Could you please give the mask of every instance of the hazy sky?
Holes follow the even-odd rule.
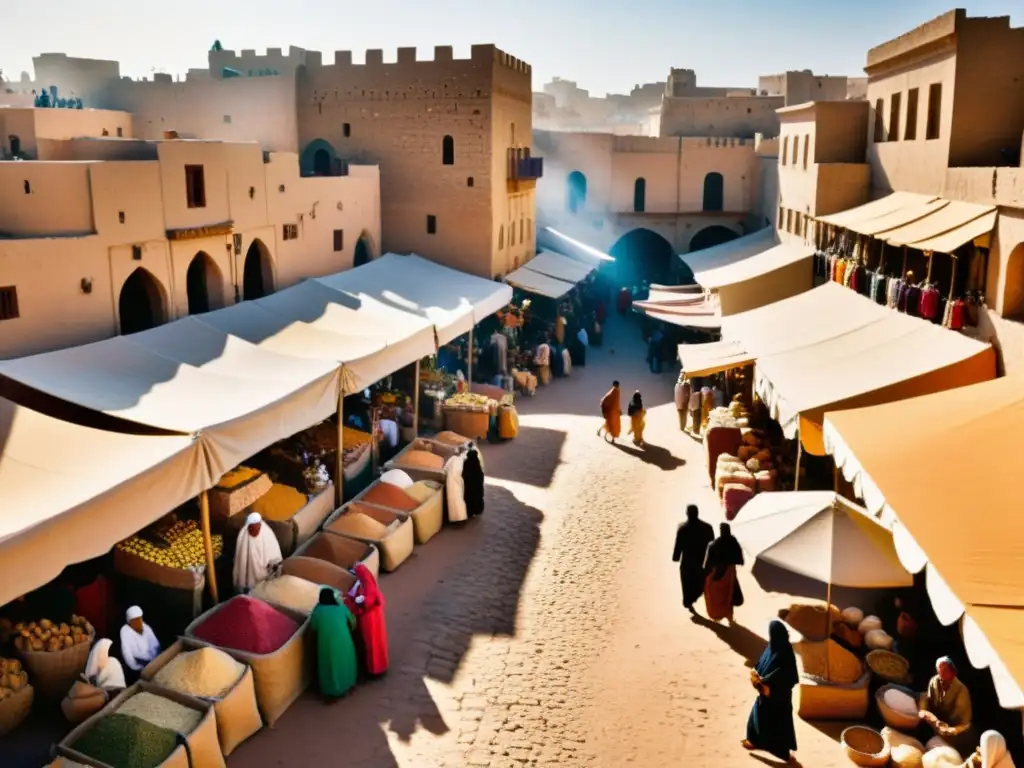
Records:
[[[754,87],[758,75],[807,68],[823,74],[861,75],[866,50],[950,9],[951,0],[770,0],[523,0],[495,5],[479,0],[287,0],[177,0],[173,2],[108,0],[47,0],[43,3],[7,2],[0,19],[0,64],[7,79],[17,79],[23,69],[31,72],[31,57],[42,52],[63,52],[76,56],[120,60],[123,74],[139,77],[157,71],[182,74],[190,67],[205,67],[207,50],[216,38],[230,49],[298,46],[323,51],[328,62],[336,50],[352,50],[357,63],[367,48],[384,48],[386,61],[394,61],[397,46],[419,46],[421,58],[430,58],[434,44],[454,45],[456,56],[467,56],[470,44],[490,42],[533,65],[535,91],[556,75],[576,81],[594,95],[627,91],[637,83],[664,80],[671,66],[694,69],[701,85]],[[1024,24],[1021,0],[971,0],[967,11],[976,16],[1014,14],[1014,24]]]

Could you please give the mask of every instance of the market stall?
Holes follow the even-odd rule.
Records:
[[[1004,514],[1007,496],[1002,477],[1013,476],[1019,460],[1011,444],[1023,422],[1024,385],[1017,375],[975,385],[871,407],[827,413],[824,438],[826,448],[873,514],[892,528],[901,561],[910,572],[926,571],[927,590],[936,614],[944,625],[960,622],[967,653],[974,667],[990,669],[1001,704],[1008,708],[1024,707],[1024,659],[1020,639],[1024,634],[1020,618],[1021,574],[1016,566],[1021,535],[1018,516]],[[960,452],[953,468],[937,473],[930,458],[937,446],[955,445],[976,447]]]

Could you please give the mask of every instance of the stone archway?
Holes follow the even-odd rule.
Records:
[[[355,268],[368,263],[373,259],[373,247],[369,233],[363,232],[357,241],[354,252],[353,265]]]
[[[574,214],[583,212],[586,206],[587,190],[587,180],[584,174],[579,171],[572,171],[567,178],[567,187],[566,210],[570,213]]]
[[[702,229],[694,235],[690,242],[689,249],[689,253],[725,243],[739,237],[738,233],[727,227],[719,225],[714,225]]]
[[[274,286],[273,267],[269,251],[261,239],[255,238],[247,250],[243,268],[243,288],[242,292],[243,300],[251,300],[261,298],[274,292]]]
[[[329,176],[333,174],[333,169],[337,158],[337,154],[333,146],[325,140],[318,138],[310,142],[301,153],[300,160],[300,170],[302,176]]]
[[[121,335],[128,335],[153,328],[165,322],[167,315],[164,291],[154,276],[143,267],[137,267],[124,282],[119,293],[118,306],[118,314],[119,330]]]
[[[615,258],[615,271],[619,280],[624,284],[644,282],[667,283],[672,281],[678,270],[679,261],[674,247],[665,237],[647,228],[637,228],[618,238],[608,253]]]
[[[223,306],[223,296],[224,292],[222,275],[218,267],[207,253],[200,251],[195,255],[188,268],[186,276],[186,284],[188,308],[188,315],[200,314]]]
[[[1018,319],[1024,317],[1024,242],[1016,245],[1007,258],[1003,292],[1002,311],[1003,316]]]

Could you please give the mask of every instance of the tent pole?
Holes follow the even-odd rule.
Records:
[[[834,464],[833,470],[834,480],[834,493],[839,494],[840,485],[839,474],[838,466]]]
[[[832,617],[831,613],[832,599],[831,601],[832,589],[832,584],[830,580],[827,585],[826,608],[826,633],[825,637],[826,659],[826,680],[830,680],[830,667],[828,649],[827,643],[831,636]]]
[[[420,406],[420,385],[421,363],[418,358],[415,364],[414,388],[413,401],[413,433],[414,437],[418,437]]]
[[[470,328],[468,336],[467,370],[467,385],[470,391],[472,391],[473,344],[474,340],[474,329]]]
[[[206,567],[206,577],[212,599],[215,604],[219,602],[219,597],[213,549],[208,493],[205,489],[199,496],[201,524],[205,553]]]
[[[795,469],[794,488],[795,492],[799,490],[800,480],[800,472],[802,456],[802,440],[798,431],[797,438],[798,446]]]
[[[334,505],[336,509],[341,506],[344,499],[345,471],[345,390],[343,386],[338,392],[338,455],[334,463]]]

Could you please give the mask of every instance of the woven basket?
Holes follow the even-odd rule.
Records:
[[[74,683],[85,670],[91,648],[95,638],[95,629],[88,635],[88,641],[57,651],[20,651],[19,655],[36,691],[44,698],[62,699]]]
[[[899,731],[913,732],[920,725],[920,717],[916,714],[911,716],[898,712],[887,705],[884,700],[884,696],[887,691],[892,689],[899,690],[917,699],[917,694],[904,686],[888,683],[879,688],[875,693],[875,701],[880,714],[887,725]]]
[[[841,744],[847,757],[850,761],[859,766],[885,766],[889,761],[890,748],[879,732],[864,726],[852,726],[845,729],[841,735]]]
[[[866,655],[865,660],[868,666],[877,677],[885,682],[906,686],[911,683],[910,665],[907,659],[894,652],[879,649],[870,652]],[[903,669],[899,674],[894,673],[896,668]]]
[[[0,736],[4,736],[19,727],[28,716],[31,711],[34,698],[34,690],[31,684],[27,684],[21,689],[0,702]]]

